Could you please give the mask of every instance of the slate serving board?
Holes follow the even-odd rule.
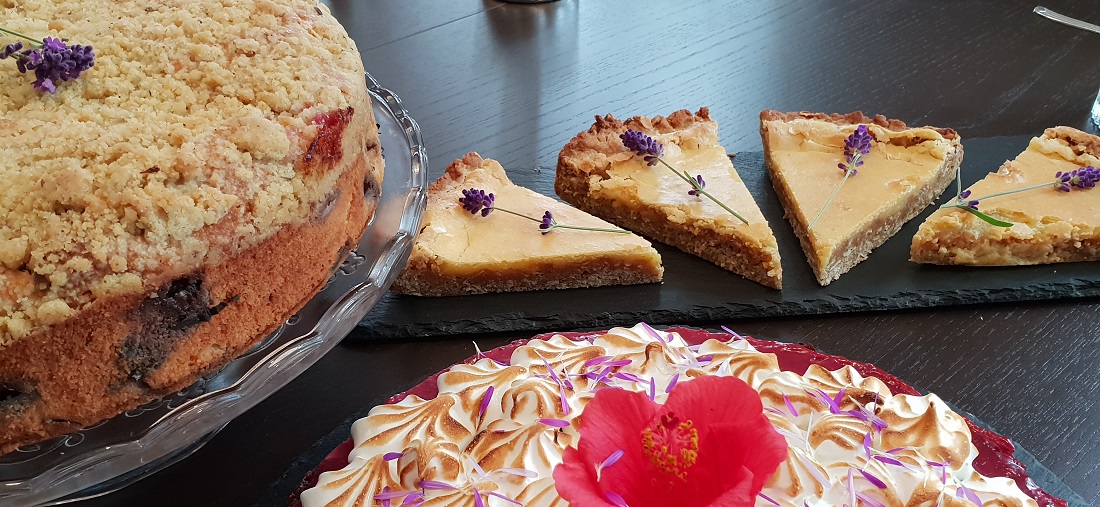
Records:
[[[360,323],[366,332],[352,333],[352,340],[389,340],[470,333],[557,330],[597,327],[641,321],[656,324],[714,321],[732,322],[738,319],[948,306],[1079,297],[1100,296],[1100,262],[1031,266],[978,268],[919,265],[908,261],[911,239],[924,219],[936,209],[933,205],[903,227],[899,233],[871,253],[868,259],[824,288],[818,285],[766,174],[762,152],[743,152],[734,157],[734,164],[774,230],[781,252],[784,277],[782,291],[766,288],[673,247],[654,242],[665,266],[664,282],[658,284],[432,298],[387,294]],[[967,186],[1026,149],[1030,136],[964,139],[963,183]],[[515,183],[553,197],[554,168],[512,169],[508,173]],[[944,203],[954,195],[953,184],[936,203]]]

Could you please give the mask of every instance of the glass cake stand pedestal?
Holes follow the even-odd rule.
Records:
[[[338,265],[324,288],[276,331],[216,373],[207,376],[182,391],[71,434],[21,448],[0,457],[0,506],[56,505],[108,494],[189,456],[205,444],[230,421],[294,379],[342,340],[386,291],[406,261],[418,229],[427,194],[427,158],[419,128],[399,99],[368,74],[366,78],[381,136],[386,165],[380,203],[357,248]]]

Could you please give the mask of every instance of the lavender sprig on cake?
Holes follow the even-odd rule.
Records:
[[[0,27],[0,32],[25,39],[31,43],[31,47],[24,49],[23,42],[16,42],[5,46],[0,52],[0,59],[14,58],[19,72],[26,73],[33,71],[35,75],[34,88],[44,93],[55,93],[57,84],[70,80],[74,80],[94,65],[95,54],[92,46],[76,44],[68,45],[60,39],[49,37],[40,40]]]
[[[858,174],[856,167],[861,167],[864,163],[862,157],[870,153],[873,140],[865,124],[861,124],[844,140],[844,148],[845,162],[838,164],[838,168],[844,171],[844,177],[834,190],[813,220],[812,220],[806,229],[810,230],[822,216],[829,205],[846,182],[849,177]]]
[[[463,197],[458,200],[464,210],[475,215],[480,213],[482,217],[486,217],[494,210],[509,214],[539,223],[538,227],[542,235],[546,235],[558,228],[601,232],[624,233],[630,232],[623,229],[614,229],[574,226],[557,223],[551,212],[547,210],[540,219],[510,210],[494,206],[495,197],[494,193],[487,193],[481,189],[471,188],[462,190]]]
[[[704,189],[705,183],[701,175],[691,176],[685,171],[680,171],[671,166],[662,158],[664,154],[664,147],[660,142],[640,131],[629,129],[619,136],[625,147],[644,159],[647,165],[654,166],[660,163],[686,182],[690,184],[692,188],[688,191],[688,195],[699,196],[705,196],[744,223],[748,224],[747,220],[724,203],[709,193]]]
[[[1059,171],[1055,174],[1054,181],[991,194],[974,199],[968,199],[971,194],[970,190],[960,192],[954,200],[941,206],[941,208],[958,208],[968,211],[989,224],[1001,227],[1012,227],[1012,223],[991,217],[978,209],[979,202],[987,199],[1040,189],[1049,188],[1064,192],[1094,188],[1100,180],[1100,169],[1092,166],[1087,166],[1071,171]]]

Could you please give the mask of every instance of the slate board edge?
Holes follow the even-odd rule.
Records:
[[[1044,301],[1072,298],[1100,297],[1100,280],[1073,280],[1065,283],[1018,288],[1006,288],[994,290],[915,291],[871,298],[863,297],[854,303],[835,298],[798,301],[734,303],[706,307],[698,306],[689,310],[656,309],[631,313],[627,312],[541,316],[512,313],[500,313],[464,321],[436,322],[432,327],[421,324],[395,325],[368,319],[359,324],[365,327],[364,340],[377,343],[393,340],[398,341],[413,338],[434,338],[457,335],[503,332],[562,331],[584,328],[606,327],[610,325],[631,325],[640,321],[656,325],[703,321],[713,322],[763,318],[823,315],[848,312],[871,312],[922,309],[951,306]],[[347,337],[348,342],[362,341],[354,335]]]

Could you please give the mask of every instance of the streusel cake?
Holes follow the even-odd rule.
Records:
[[[75,430],[181,388],[240,354],[290,316],[324,284],[333,266],[357,242],[375,208],[382,175],[380,145],[360,58],[352,41],[324,5],[312,0],[33,2],[2,0],[5,27],[28,35],[57,37],[95,47],[95,67],[48,95],[35,90],[12,62],[0,61],[0,269],[0,450]]]

